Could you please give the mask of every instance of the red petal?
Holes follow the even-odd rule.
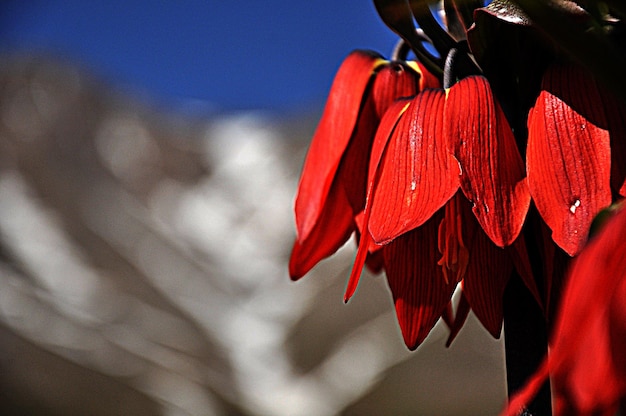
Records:
[[[379,244],[387,242],[408,231],[421,225],[449,200],[458,188],[459,174],[458,164],[448,152],[441,139],[443,130],[443,112],[445,101],[445,92],[441,90],[425,90],[413,99],[396,129],[398,133],[389,144],[381,168],[380,178],[373,197],[369,228],[375,241]]]
[[[393,104],[396,99],[404,97],[411,97],[417,94],[420,89],[420,74],[407,64],[402,62],[391,62],[384,66],[377,72],[372,88],[372,97],[375,103],[377,119],[380,120],[388,109]]]
[[[335,210],[322,210],[322,214],[306,239],[296,239],[291,255],[289,265],[289,272],[293,281],[302,277],[320,261],[334,253],[348,240],[355,228],[352,212],[349,208],[349,203],[345,194],[341,188],[329,193],[328,206],[343,206],[347,208]],[[336,182],[333,186],[338,187],[340,183]]]
[[[411,99],[399,99],[387,110],[378,127],[371,150],[370,161],[368,171],[368,186],[371,186],[378,171],[385,152],[390,139],[393,141],[392,134],[395,136],[399,134],[396,127],[401,117],[406,111],[411,103]]]
[[[501,332],[503,315],[503,296],[505,288],[514,267],[505,249],[496,246],[480,230],[476,235],[470,251],[470,262],[463,282],[462,289],[473,311],[478,319],[494,338],[499,338]]]
[[[437,229],[442,215],[436,215],[422,226],[397,238],[382,249],[385,261],[385,268],[389,285],[394,299],[397,317],[405,343],[409,349],[415,350],[426,337],[444,311],[457,284],[446,284],[440,267],[436,264],[437,250]]]
[[[361,51],[355,51],[350,54],[342,64],[338,71],[330,91],[326,106],[310,146],[304,165],[295,202],[295,212],[298,237],[301,240],[307,239],[309,234],[320,217],[322,208],[326,200],[341,159],[353,134],[360,112],[365,92],[375,69],[385,62],[380,56],[371,52]]]
[[[369,160],[374,134],[378,125],[379,120],[375,114],[375,109],[374,100],[369,97],[363,105],[361,111],[353,136],[345,151],[338,170],[335,175],[334,180],[339,182],[344,189],[354,216],[363,211],[365,204],[367,185],[367,172]],[[328,203],[322,206],[321,210],[331,209],[332,211],[336,209],[328,207]]]
[[[429,72],[423,64],[418,61],[408,61],[407,64],[412,67],[412,68],[421,75],[419,86],[420,91],[431,88],[441,88],[441,84],[440,80],[436,76]]]
[[[597,83],[590,72],[577,65],[570,64],[568,65],[553,65],[547,71],[543,87],[552,94],[557,96],[576,112],[599,128],[609,130],[611,146],[611,186],[614,193],[618,194],[626,178],[626,105],[602,85]],[[553,81],[566,79],[566,82]]]
[[[521,230],[530,202],[530,196],[525,177],[524,165],[512,132],[502,110],[494,98],[487,80],[483,77],[475,76],[463,79],[452,87],[449,92],[445,110],[445,135],[451,149],[461,165],[461,188],[466,197],[473,203],[473,212],[485,232],[496,245],[503,247],[511,244],[516,238]]]
[[[316,263],[332,254],[345,243],[356,227],[353,218],[362,212],[365,202],[365,186],[368,157],[371,145],[371,141],[369,129],[374,130],[375,125],[373,101],[368,99],[364,105],[356,129],[356,133],[347,148],[335,176],[325,202],[319,210],[319,217],[306,238],[298,238],[293,250],[290,267],[292,278],[298,278],[312,268]]]
[[[360,239],[356,257],[344,296],[344,301],[348,302],[356,290],[365,261],[366,262],[367,254],[373,243],[368,227],[371,211],[371,203],[373,190],[375,185],[379,180],[380,172],[378,168],[390,137],[396,134],[396,126],[400,118],[408,108],[409,104],[406,100],[400,100],[395,102],[385,114],[379,126],[375,136],[370,158],[368,194],[364,211],[361,222],[361,239]]]
[[[446,342],[446,347],[450,347],[450,346],[460,331],[460,330],[465,323],[471,309],[468,301],[464,294],[461,292],[458,303],[455,316],[454,321],[448,324],[450,329],[450,333]]]
[[[462,283],[462,291],[475,315],[492,336],[499,338],[502,326],[503,312],[503,296],[504,290],[513,270],[513,265],[506,250],[495,246],[478,225],[471,211],[470,205],[464,198],[457,196],[454,205],[459,222],[462,226],[461,234],[467,246],[468,260]],[[452,200],[447,208],[453,205]]]
[[[438,236],[438,250],[442,255],[437,264],[443,267],[442,268],[446,282],[452,280],[457,283],[461,281],[465,275],[469,261],[469,250],[465,240],[471,241],[475,231],[473,226],[468,230],[468,225],[473,225],[462,217],[461,204],[465,202],[459,192],[446,204],[444,218],[439,225]]]
[[[623,353],[626,351],[626,275],[622,273],[621,281],[614,293],[610,308],[609,323],[611,346],[616,371],[623,384],[622,388],[626,393],[626,354]],[[626,255],[626,248],[622,248],[621,256]]]
[[[581,414],[592,414],[599,409],[610,409],[626,392],[626,380],[620,377],[620,362],[624,364],[624,350],[613,350],[614,344],[613,336],[623,344],[623,334],[613,332],[620,329],[613,324],[623,325],[626,320],[626,315],[616,316],[611,314],[611,306],[625,301],[623,287],[626,280],[626,210],[622,209],[614,218],[610,219],[604,227],[574,261],[563,298],[556,327],[551,356],[554,372],[553,380],[555,392],[567,398]],[[617,362],[612,361],[616,354],[619,358]]]
[[[571,256],[577,254],[585,243],[590,225],[596,214],[611,203],[610,174],[610,147],[608,131],[596,126],[550,91],[576,90],[583,94],[593,91],[578,83],[575,78],[567,77],[567,73],[548,71],[544,77],[543,89],[530,113],[528,122],[529,130],[527,157],[528,180],[532,196],[541,215],[552,231],[552,239]],[[598,102],[591,98],[587,105],[592,106]]]
[[[361,236],[359,243],[355,260],[347,285],[344,295],[344,302],[348,302],[355,292],[359,282],[362,271],[367,259],[368,249],[371,243],[371,234],[366,230]],[[369,211],[366,207],[366,215]],[[369,214],[365,218],[369,217]]]
[[[367,174],[372,144],[379,122],[384,114],[398,97],[414,96],[417,92],[419,81],[419,74],[406,65],[394,62],[385,65],[376,73],[370,93],[362,108],[354,133],[341,161],[343,174],[341,178],[335,178],[342,182],[355,214],[364,210],[367,185]]]

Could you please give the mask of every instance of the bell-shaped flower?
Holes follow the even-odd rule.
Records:
[[[446,313],[452,293],[458,282],[463,281],[464,298],[490,333],[499,337],[502,324],[502,293],[515,266],[533,293],[538,297],[523,242],[515,243],[519,236],[530,201],[523,163],[510,128],[484,77],[471,77],[457,83],[447,92],[441,89],[424,90],[406,105],[393,107],[386,113],[386,130],[379,129],[374,144],[370,166],[370,182],[364,218],[368,233],[363,233],[346,295],[346,301],[354,292],[371,239],[382,246],[384,266],[395,303],[398,320],[407,346],[412,349],[421,343],[439,317]]]
[[[581,69],[573,66],[557,65],[548,69],[544,76],[541,92],[529,114],[528,125],[527,171],[531,194],[540,214],[552,231],[552,239],[570,256],[576,255],[585,244],[590,224],[595,216],[612,202],[611,177],[611,159],[615,160],[613,184],[620,186],[624,180],[624,154],[616,147],[612,158],[609,124],[602,94],[591,77]],[[619,130],[610,129],[624,137],[623,124]],[[619,192],[619,186],[614,192]]]
[[[295,202],[295,212],[297,236],[289,264],[291,278],[297,279],[303,276],[318,262],[333,253],[344,244],[356,228],[354,218],[364,209],[367,178],[367,169],[373,138],[383,113],[397,98],[413,95],[437,80],[428,74],[415,62],[386,61],[380,55],[367,51],[355,51],[348,56],[339,69],[331,88],[325,108],[306,157]]]
[[[297,236],[290,262],[291,277],[297,280],[321,260],[335,252],[356,231],[360,244],[344,298],[347,302],[354,293],[365,263],[386,272],[404,339],[409,349],[417,348],[441,316],[451,326],[451,342],[471,309],[494,338],[501,334],[503,315],[503,294],[510,277],[517,272],[550,320],[553,312],[551,300],[557,299],[567,264],[584,246],[593,217],[618,197],[626,195],[626,106],[597,84],[588,73],[572,65],[553,65],[545,72],[541,88],[528,115],[528,139],[519,131],[516,137],[486,77],[469,75],[446,90],[439,88],[438,81],[416,63],[389,62],[374,53],[356,51],[348,57],[336,75],[325,110],[306,159],[295,203]],[[451,295],[459,282],[463,288],[456,316],[452,316]],[[543,286],[540,292],[533,274],[539,272]],[[528,247],[540,265],[531,264]],[[531,197],[536,207],[530,216]]]
[[[411,349],[416,348],[428,334],[445,309],[456,286],[457,281],[446,281],[442,269],[436,262],[437,255],[438,230],[443,213],[435,214],[457,190],[459,185],[459,166],[447,150],[444,140],[437,142],[437,137],[442,135],[445,91],[436,89],[428,89],[418,95],[407,104],[399,103],[388,111],[376,137],[370,165],[370,189],[365,214],[366,230],[362,235],[356,261],[345,298],[349,298],[354,291],[363,265],[364,254],[369,247],[369,239],[373,238],[378,243],[389,243],[382,248],[384,267],[395,304],[396,312],[406,345]],[[434,151],[435,146],[441,147],[441,152]]]
[[[526,181],[523,160],[518,149],[513,133],[502,110],[496,101],[486,78],[478,76],[472,76],[462,80],[450,88],[446,105],[446,136],[450,149],[458,160],[462,170],[461,187],[463,193],[472,204],[472,211],[483,229],[496,246],[503,247],[511,245],[521,231],[530,203],[530,195]]]

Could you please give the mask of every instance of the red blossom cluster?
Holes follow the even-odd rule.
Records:
[[[404,39],[418,58],[410,60],[405,53],[395,53],[390,61],[370,51],[353,51],[339,68],[304,164],[295,204],[297,236],[289,264],[291,278],[299,279],[323,259],[333,254],[355,234],[358,242],[357,255],[344,297],[347,302],[355,292],[364,264],[376,272],[384,271],[394,302],[398,321],[407,348],[416,349],[441,317],[449,325],[451,343],[471,310],[491,335],[500,337],[503,319],[503,294],[511,277],[519,276],[542,309],[549,324],[556,309],[568,263],[585,248],[594,218],[603,210],[626,195],[626,104],[619,92],[611,91],[602,72],[565,52],[567,45],[541,43],[546,31],[509,2],[501,0],[471,12],[446,6],[447,32],[424,16],[424,1],[375,0],[375,4],[384,21]],[[600,319],[615,313],[626,320],[622,283],[606,284],[599,279],[588,285],[610,297],[615,289],[619,301],[604,303]],[[620,370],[611,399],[623,394],[624,360],[611,355],[614,360],[594,373],[600,378]],[[592,263],[587,259],[612,245],[624,251],[618,230],[613,242],[601,243],[610,237],[599,237],[576,264],[577,270]],[[587,25],[594,17],[581,7],[571,8],[568,1],[558,1],[566,18]],[[548,366],[557,374],[594,343],[555,357]],[[562,317],[553,337],[556,352],[569,342],[570,321]],[[602,356],[609,356],[608,345],[625,347],[623,330],[615,342],[603,344]],[[429,54],[418,44],[431,40],[441,57]],[[605,339],[610,335],[590,321],[588,330]],[[565,311],[577,288],[573,282],[564,302]],[[459,305],[452,305],[452,294],[460,283]],[[428,31],[424,34],[412,27],[412,16]],[[607,267],[625,267],[607,259]],[[577,407],[582,396],[572,393]],[[568,373],[562,380],[578,379]],[[463,2],[445,1],[447,6]]]
[[[498,338],[502,326],[502,293],[513,270],[519,274],[540,303],[542,299],[533,277],[524,237],[521,233],[532,199],[544,223],[552,230],[552,241],[545,251],[561,249],[573,257],[584,246],[592,219],[618,195],[626,195],[624,180],[626,173],[625,156],[626,112],[621,104],[604,91],[585,70],[573,64],[554,63],[546,69],[535,104],[529,111],[525,164],[513,132],[486,76],[471,75],[443,90],[438,79],[416,61],[387,61],[375,53],[355,50],[340,67],[305,162],[295,204],[297,238],[290,261],[290,275],[296,280],[343,245],[356,230],[360,236],[359,250],[346,295],[347,301],[353,293],[365,261],[384,268],[395,303],[397,315],[408,348],[417,348],[441,315],[460,326],[470,307],[489,332]],[[461,316],[451,317],[450,297],[459,281],[463,289]]]

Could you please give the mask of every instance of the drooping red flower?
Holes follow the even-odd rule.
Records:
[[[574,260],[563,296],[552,338],[550,353],[545,363],[524,389],[513,398],[504,413],[510,416],[517,415],[532,398],[541,384],[550,375],[555,404],[555,416],[574,415],[582,416],[591,415],[614,416],[621,401],[626,400],[626,241],[626,210],[622,204],[615,216],[607,221],[605,225]]]
[[[571,63],[528,62],[523,65],[532,75],[513,74],[513,82],[522,97],[504,97],[502,107],[488,77],[464,73],[449,89],[440,89],[439,81],[416,63],[389,62],[370,52],[353,52],[340,68],[306,159],[296,201],[297,237],[289,264],[292,279],[300,278],[321,260],[332,254],[355,232],[360,244],[344,298],[346,302],[355,292],[363,266],[367,263],[386,273],[404,340],[410,349],[418,347],[439,317],[443,317],[455,335],[471,309],[493,337],[499,337],[502,328],[504,291],[511,276],[519,275],[550,320],[569,258],[577,255],[585,244],[592,218],[621,195],[626,195],[626,107],[596,83],[590,74]],[[400,9],[387,8],[387,24],[406,34],[412,21],[394,13]],[[463,291],[456,316],[451,315],[450,295],[459,282]],[[495,56],[486,48],[480,54],[486,60]],[[500,95],[505,82],[497,78]]]
[[[529,114],[528,123],[529,128],[527,158],[527,166],[530,188],[533,199],[543,219],[552,230],[553,241],[570,255],[576,255],[584,245],[592,219],[604,208],[611,204],[612,198],[611,185],[611,148],[609,127],[601,93],[592,78],[578,67],[560,65],[549,68],[544,76],[541,92]],[[614,180],[623,182],[623,177]],[[620,134],[613,128],[613,134]]]
[[[373,234],[375,242],[381,235],[371,233],[371,222],[378,218],[383,232],[388,232],[390,243],[382,247],[384,267],[395,304],[398,319],[406,345],[411,349],[415,349],[428,334],[439,318],[449,301],[457,282],[444,280],[443,269],[432,259],[437,257],[437,231],[441,218],[441,213],[428,221],[454,193],[459,185],[459,167],[448,153],[444,141],[436,142],[436,138],[442,134],[445,94],[444,90],[428,89],[418,95],[407,104],[401,103],[388,111],[376,137],[370,165],[370,183],[362,233],[357,258],[345,297],[347,301],[354,292]],[[400,199],[390,199],[386,193],[378,194],[379,190],[374,185],[382,182],[391,183],[389,193]],[[415,140],[415,132],[423,132],[423,140]],[[414,192],[419,187],[433,192]],[[411,232],[405,232],[416,228],[415,224],[424,226]],[[437,146],[442,147],[440,152],[431,151]],[[396,239],[401,233],[406,235]],[[404,175],[396,176],[401,171]]]
[[[339,69],[332,86],[326,106],[306,157],[295,203],[295,210],[297,237],[290,260],[290,274],[293,279],[300,278],[322,259],[330,255],[346,242],[356,227],[354,219],[364,208],[369,155],[374,135],[383,113],[397,98],[414,95],[421,89],[438,82],[415,62],[392,62],[384,60],[380,55],[367,51],[355,51],[348,56]]]
[[[356,230],[360,231],[361,243],[345,296],[347,301],[355,291],[360,273],[368,254],[381,249],[383,264],[395,302],[399,323],[409,348],[415,348],[421,343],[439,317],[446,314],[454,285],[462,282],[463,298],[494,338],[499,336],[502,324],[502,296],[510,275],[516,270],[538,301],[542,302],[532,274],[524,239],[520,236],[532,196],[544,221],[552,230],[554,242],[571,255],[576,255],[585,242],[591,219],[622,190],[623,169],[610,169],[612,159],[620,161],[625,154],[618,149],[611,154],[611,136],[623,122],[623,111],[614,109],[610,115],[597,105],[608,102],[590,79],[582,84],[580,70],[555,67],[546,72],[543,89],[529,115],[529,135],[525,166],[515,138],[504,114],[484,77],[476,76],[463,79],[447,90],[427,88],[410,101],[392,106],[381,122],[382,110],[374,112],[374,93],[364,94],[356,129],[345,143],[347,149],[332,161],[336,166],[324,203],[310,204],[318,217],[309,235],[296,241],[291,262],[305,271],[300,273],[292,266],[292,276],[299,277],[320,260],[333,253]],[[407,244],[415,245],[414,237],[398,238],[424,226],[431,219],[438,224],[421,231],[421,241],[435,241],[438,249],[429,259],[436,267],[427,273],[418,264],[424,260],[406,248]],[[298,197],[299,201],[311,199],[307,190],[318,174],[312,157],[307,159]],[[554,249],[547,242],[543,254],[549,267]],[[575,85],[581,93],[573,98],[568,93]],[[455,320],[457,329],[464,319],[462,312]],[[362,214],[361,224],[358,228],[354,218]],[[312,145],[311,152],[323,152]],[[370,116],[372,124],[361,120]],[[549,280],[546,284],[548,293],[552,284]]]
[[[365,259],[364,252],[370,248],[370,238],[382,247],[384,266],[395,303],[398,318],[407,346],[412,349],[421,343],[437,320],[445,312],[456,284],[463,280],[464,298],[491,334],[499,336],[502,324],[502,293],[517,261],[521,274],[533,292],[537,293],[529,269],[523,242],[510,249],[500,248],[512,244],[519,235],[530,200],[522,159],[516,147],[512,132],[484,77],[469,77],[457,83],[447,92],[441,89],[427,90],[417,95],[408,106],[396,107],[398,122],[377,134],[372,158],[381,160],[370,167],[370,189],[364,217],[369,235],[364,231],[346,295],[348,299],[353,293]],[[406,249],[408,245],[413,244],[417,233],[422,245],[429,241],[428,249],[420,248],[420,253]],[[425,260],[430,264],[430,269],[419,265]]]

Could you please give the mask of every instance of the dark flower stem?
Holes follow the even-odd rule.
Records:
[[[410,46],[418,60],[434,75],[438,77],[442,76],[442,71],[443,63],[440,58],[435,57],[421,44],[425,40],[422,36],[423,31],[417,31],[414,24],[409,3],[404,0],[374,0],[374,4],[379,15],[384,23],[393,31],[397,34]]]
[[[456,46],[450,49],[444,61],[443,80],[443,88],[446,89],[450,88],[459,79],[472,75],[482,74],[482,72],[469,52],[468,47],[466,42],[459,42]]]
[[[428,2],[417,0],[410,0],[409,3],[411,11],[419,27],[422,28],[430,39],[432,44],[443,59],[448,54],[449,50],[455,46],[456,42],[444,28],[437,22],[430,9]]]
[[[533,297],[518,276],[513,276],[507,286],[504,296],[504,323],[507,384],[509,398],[518,390],[523,387],[530,376],[535,372],[546,356],[547,350],[547,335],[546,322],[544,316]],[[548,416],[552,415],[551,404],[551,398],[549,382],[546,382],[532,402],[521,416]]]
[[[446,89],[450,88],[455,81],[454,73],[453,68],[455,59],[459,49],[451,48],[446,58],[444,67],[443,80],[443,88]]]

